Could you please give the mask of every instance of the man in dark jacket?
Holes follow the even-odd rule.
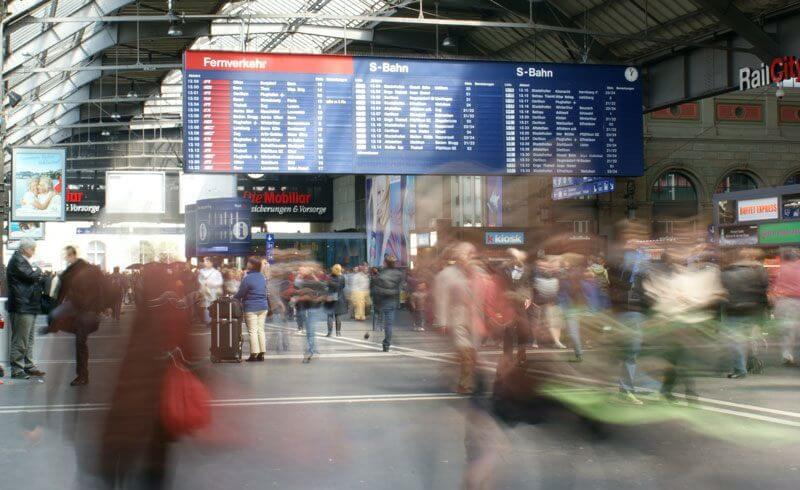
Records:
[[[44,376],[45,372],[38,370],[33,361],[35,331],[34,328],[36,316],[41,310],[41,302],[43,291],[44,273],[30,261],[36,251],[36,243],[30,239],[23,239],[20,243],[19,248],[13,255],[8,264],[7,269],[8,298],[7,309],[12,316],[11,361],[11,378],[28,379],[32,376]]]
[[[754,327],[764,321],[768,303],[767,294],[769,287],[769,279],[765,268],[759,261],[760,251],[744,249],[737,252],[736,260],[729,265],[721,274],[722,283],[727,292],[727,300],[723,305],[723,323],[731,340],[734,357],[733,371],[729,374],[727,378],[738,379],[744,378],[747,373],[746,363],[748,338]]]
[[[68,245],[65,249],[65,257],[68,265],[61,275],[56,309],[52,311],[49,332],[55,332],[61,330],[75,334],[76,360],[76,371],[77,377],[71,382],[72,386],[88,385],[88,361],[89,357],[88,346],[88,336],[99,328],[98,313],[111,306],[105,299],[104,290],[109,287],[103,273],[98,267],[78,258],[76,248]]]
[[[383,351],[388,352],[391,344],[392,336],[392,329],[395,313],[399,305],[400,293],[404,280],[404,276],[402,271],[396,268],[396,260],[392,255],[385,258],[385,266],[375,277],[373,281],[375,307],[380,313],[385,335],[383,342]]]
[[[118,322],[121,317],[121,309],[125,288],[125,277],[121,274],[119,266],[115,267],[109,279],[111,290],[109,293],[112,301],[112,318]]]

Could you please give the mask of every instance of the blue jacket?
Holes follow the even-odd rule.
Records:
[[[248,271],[241,283],[238,291],[235,296],[236,299],[242,301],[244,312],[255,312],[267,310],[269,309],[267,297],[267,284],[266,279],[259,271]]]

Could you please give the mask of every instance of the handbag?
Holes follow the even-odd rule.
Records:
[[[182,360],[183,356],[179,348],[169,353],[172,362],[168,365],[163,382],[160,412],[161,421],[165,431],[175,437],[188,435],[209,425],[211,421],[210,394],[205,385],[175,357],[175,352],[179,353]]]

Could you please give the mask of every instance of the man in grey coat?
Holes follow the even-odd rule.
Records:
[[[396,268],[396,258],[392,256],[387,256],[385,260],[385,267],[377,274],[373,280],[373,286],[376,310],[380,312],[385,334],[383,342],[383,351],[388,352],[391,344],[392,336],[392,330],[395,313],[399,306],[400,298],[400,293],[404,280],[404,275],[402,271]]]
[[[36,316],[41,310],[41,304],[45,274],[31,261],[36,249],[36,243],[30,239],[22,239],[18,248],[9,261],[6,272],[7,276],[8,296],[7,308],[12,317],[11,348],[11,377],[19,379],[28,379],[32,376],[42,377],[46,374],[34,365],[33,360],[35,331],[34,327]]]

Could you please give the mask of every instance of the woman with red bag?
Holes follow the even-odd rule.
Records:
[[[190,312],[179,290],[178,281],[164,264],[151,263],[144,266],[141,292],[142,296],[120,370],[101,440],[100,469],[103,480],[110,488],[129,487],[156,489],[168,487],[168,468],[170,443],[209,422],[210,413],[208,393],[196,377],[189,372],[185,359],[190,355],[186,349]]]

